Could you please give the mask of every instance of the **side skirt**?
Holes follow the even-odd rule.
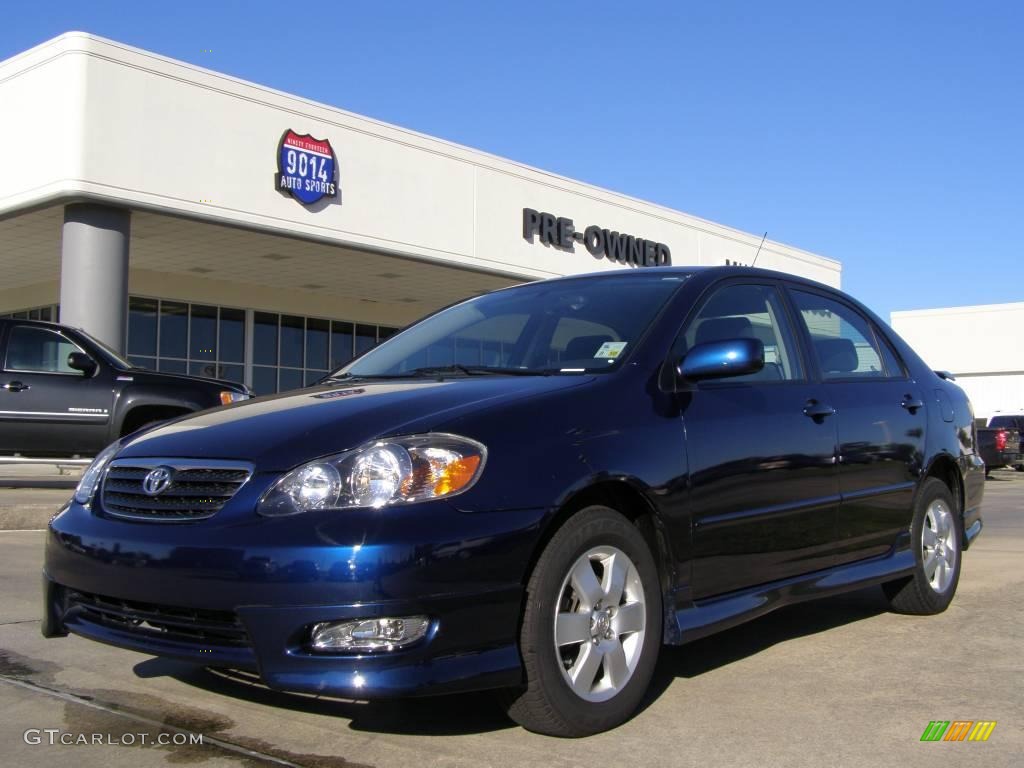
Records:
[[[915,566],[915,553],[907,547],[895,550],[884,556],[771,583],[754,588],[694,602],[675,611],[676,633],[666,633],[669,644],[681,644],[701,638],[756,618],[783,606],[837,594],[911,575]]]

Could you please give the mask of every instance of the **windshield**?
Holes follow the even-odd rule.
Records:
[[[435,314],[395,336],[331,376],[338,377],[393,377],[445,372],[471,374],[501,373],[516,375],[604,372],[616,369],[670,297],[689,275],[663,273],[640,276],[632,274],[539,282],[504,290],[465,301]]]
[[[106,362],[120,368],[129,369],[139,367],[133,365],[113,349],[103,342],[80,329],[75,329],[77,333],[81,334],[97,347],[102,354],[106,357]]]

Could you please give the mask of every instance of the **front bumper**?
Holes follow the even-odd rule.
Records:
[[[517,644],[525,571],[539,532],[543,509],[494,513],[462,512],[447,503],[437,502],[397,511],[310,514],[276,520],[223,511],[211,519],[195,523],[163,525],[114,520],[72,503],[50,522],[46,543],[44,635],[57,636],[69,632],[116,646],[205,665],[253,670],[272,688],[363,699],[454,692],[516,685],[523,679]],[[311,625],[324,621],[408,615],[429,615],[432,627],[421,641],[404,649],[360,655],[312,652],[307,645]]]

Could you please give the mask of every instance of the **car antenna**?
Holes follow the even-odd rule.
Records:
[[[755,254],[755,256],[751,264],[751,267],[755,267],[757,258],[764,243],[767,235],[767,231],[766,230]]]

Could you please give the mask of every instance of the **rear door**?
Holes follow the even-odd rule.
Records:
[[[765,345],[766,361],[763,371],[747,376],[699,383],[691,391],[678,393],[685,430],[689,466],[694,549],[692,581],[694,597],[698,599],[750,587],[828,567],[832,562],[838,489],[835,456],[836,432],[821,385],[809,380],[795,331],[779,287],[774,282],[738,281],[714,289],[687,324],[672,353],[676,361],[697,344],[746,337],[758,338]]]
[[[886,554],[901,533],[909,530],[914,491],[923,462],[927,416],[922,389],[910,378],[895,351],[868,317],[837,295],[823,291],[791,287],[790,293],[830,403],[837,410],[834,418],[839,440],[839,489],[842,498],[837,515],[837,564]]]
[[[110,373],[97,359],[98,368],[91,377],[66,366],[69,353],[85,351],[54,328],[15,323],[9,325],[0,381],[0,450],[6,453],[17,452],[27,456],[44,455],[90,454],[106,445],[113,397]]]

